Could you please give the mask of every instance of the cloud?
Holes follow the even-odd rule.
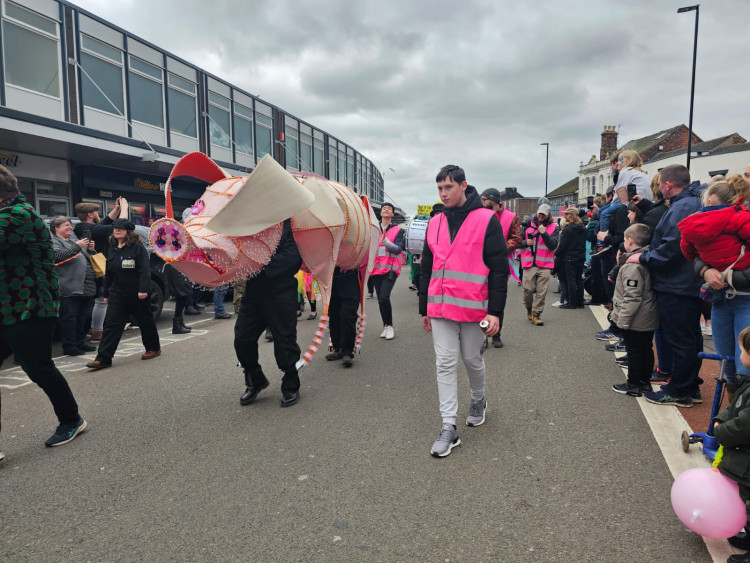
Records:
[[[549,190],[554,189],[577,175],[579,163],[598,153],[602,125],[620,125],[620,143],[688,121],[694,15],[675,13],[684,0],[632,0],[627,3],[604,3],[587,0],[521,2],[499,1],[408,1],[278,0],[202,2],[177,0],[112,2],[81,0],[77,4],[324,130],[356,148],[386,172],[386,192],[407,210],[435,200],[434,173],[448,161],[465,167],[469,181],[480,188],[515,186],[526,196],[543,194],[546,150],[540,143],[549,142]],[[705,139],[736,132],[750,137],[750,115],[745,108],[750,85],[742,57],[748,46],[745,32],[731,28],[732,23],[750,20],[750,1],[717,0],[701,7],[694,130]]]

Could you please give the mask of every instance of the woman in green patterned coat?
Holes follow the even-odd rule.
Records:
[[[52,403],[60,424],[55,433],[46,440],[45,446],[59,446],[72,440],[88,426],[78,411],[78,406],[69,385],[52,360],[52,341],[59,310],[59,292],[57,275],[54,270],[53,250],[50,232],[41,217],[19,192],[16,178],[5,168],[0,165],[0,362],[14,354],[20,361],[21,367],[31,380],[42,388]]]

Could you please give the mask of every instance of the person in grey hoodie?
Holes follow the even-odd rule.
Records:
[[[58,276],[61,296],[59,325],[63,346],[63,352],[68,355],[76,356],[95,351],[96,347],[85,343],[86,325],[91,314],[97,290],[95,274],[89,260],[89,250],[93,250],[94,244],[89,238],[76,239],[69,217],[59,216],[52,219],[50,225],[53,235],[53,249],[56,269]]]

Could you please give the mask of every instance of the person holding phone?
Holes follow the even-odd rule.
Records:
[[[626,205],[636,195],[649,200],[653,197],[648,176],[642,169],[643,162],[639,152],[631,150],[623,150],[618,157],[618,174],[617,181],[614,187],[615,196],[610,206],[600,211],[600,230],[608,234],[610,220],[617,208]],[[627,186],[631,184],[635,186],[635,193],[629,192]]]

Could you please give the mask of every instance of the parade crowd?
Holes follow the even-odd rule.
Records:
[[[469,428],[483,425],[487,408],[484,353],[488,344],[500,349],[509,276],[523,286],[522,303],[530,323],[542,328],[546,297],[554,275],[559,280],[560,310],[600,305],[609,309],[610,326],[594,335],[611,349],[627,352],[619,361],[627,370],[627,380],[612,386],[612,391],[659,405],[689,407],[702,400],[699,387],[703,336],[709,326],[717,353],[730,359],[725,372],[730,406],[718,416],[716,436],[726,449],[718,470],[739,483],[741,498],[750,501],[750,373],[748,357],[750,314],[750,212],[746,206],[750,193],[750,165],[743,176],[714,177],[706,184],[692,182],[686,166],[668,165],[649,181],[637,151],[622,151],[611,158],[614,184],[586,210],[568,206],[556,222],[547,203],[540,204],[534,216],[522,220],[505,207],[497,190],[476,191],[459,166],[447,165],[435,177],[441,204],[434,207],[420,255],[412,257],[411,288],[417,290],[422,327],[433,336],[441,427],[429,453],[443,458],[461,443],[458,430],[458,359],[465,365],[470,391],[465,423]],[[87,428],[72,392],[52,358],[52,339],[58,324],[65,355],[80,355],[97,350],[96,358],[85,366],[96,370],[110,367],[126,324],[133,319],[141,329],[145,361],[161,355],[159,336],[149,308],[149,255],[131,221],[121,215],[120,203],[102,220],[96,203],[77,204],[78,224],[58,216],[47,225],[19,191],[15,177],[0,166],[0,316],[0,359],[14,356],[31,380],[45,390],[60,424],[44,445],[57,446],[70,442]],[[249,406],[270,383],[259,364],[258,341],[263,334],[273,343],[277,368],[282,371],[280,407],[289,407],[300,401],[299,354],[296,325],[306,296],[311,306],[310,320],[317,318],[314,281],[307,275],[293,236],[291,221],[286,219],[275,254],[259,273],[235,286],[236,314],[234,349],[245,378],[240,403]],[[331,348],[325,359],[352,368],[357,349],[357,310],[365,293],[376,297],[383,328],[380,337],[388,341],[397,336],[390,295],[406,260],[405,230],[393,223],[394,207],[386,202],[382,207],[377,253],[367,286],[365,269],[335,270],[329,309]],[[189,332],[182,315],[198,312],[192,287],[180,272],[170,267],[170,284],[177,301],[173,323],[175,334]],[[232,317],[223,308],[224,288],[215,292],[217,320]],[[741,548],[750,546],[745,532],[729,541]],[[749,561],[746,554],[729,561]]]

